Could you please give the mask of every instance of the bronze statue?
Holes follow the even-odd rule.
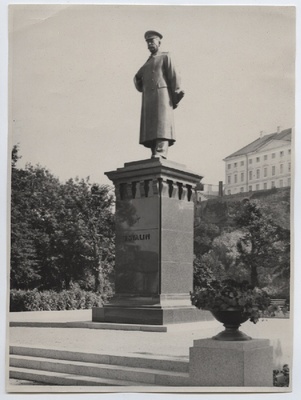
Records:
[[[184,95],[184,91],[180,87],[180,78],[172,61],[170,53],[166,52],[160,52],[159,49],[163,36],[159,33],[155,31],[147,31],[144,36],[149,50],[151,54],[147,61],[139,70],[133,79],[137,90],[142,93],[142,103],[140,133],[140,143],[146,147],[151,148],[152,158],[158,156],[166,159],[168,147],[174,144],[175,140],[175,136],[173,112]]]

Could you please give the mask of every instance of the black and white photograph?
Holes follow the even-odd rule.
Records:
[[[294,274],[294,211],[296,120],[296,7],[292,5],[225,5],[19,4],[8,4],[7,230],[6,389],[7,393],[69,393],[291,393],[294,385]]]

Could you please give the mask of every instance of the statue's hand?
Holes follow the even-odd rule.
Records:
[[[184,97],[185,93],[183,90],[179,90],[181,91],[176,91],[174,94],[173,105],[173,109],[177,108],[178,104],[182,99]]]
[[[183,90],[179,91],[177,94],[178,98],[178,102],[180,102],[183,97],[184,97],[185,93]]]

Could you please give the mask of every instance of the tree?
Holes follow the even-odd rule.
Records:
[[[195,228],[195,244],[194,283],[196,287],[204,279],[227,279],[248,280],[255,286],[263,287],[273,296],[289,297],[290,257],[290,237],[289,224],[284,222],[289,216],[289,196],[280,192],[278,197],[265,199],[240,202],[229,201],[226,206],[224,199],[219,202],[215,200],[212,205],[206,203],[202,210],[202,215]]]
[[[16,168],[17,161],[21,158],[18,154],[18,146],[14,146],[12,152],[11,197],[11,255],[10,259],[11,265],[11,271],[10,275],[11,287],[29,289],[35,287],[40,278],[38,270],[38,257],[35,245],[35,231],[31,228],[32,216],[32,209],[30,199],[29,171],[21,170]]]
[[[225,279],[225,275],[226,276],[224,267],[218,257],[213,251],[209,251],[209,252],[199,256],[194,259],[193,272],[194,270],[193,277],[193,284],[194,288],[202,287],[203,282],[208,281],[214,280],[216,279],[221,280]]]
[[[194,231],[194,252],[196,256],[202,255],[208,252],[212,247],[212,243],[214,239],[220,235],[220,230],[218,226],[203,219],[199,224],[195,226]]]
[[[236,262],[239,254],[237,248],[237,243],[240,239],[242,235],[242,231],[238,229],[231,231],[224,229],[221,234],[213,240],[212,244],[212,248],[211,252],[215,254],[215,256],[219,261],[223,267],[224,271],[224,279],[235,279],[239,281],[249,280],[249,271],[240,264],[239,269]]]
[[[250,276],[251,284],[255,286],[263,286],[263,281],[258,277],[263,278],[267,268],[275,271],[283,271],[288,269],[288,264],[287,255],[289,251],[289,234],[275,224],[271,218],[257,202],[248,201],[242,204],[240,209],[235,219],[237,225],[242,231],[242,237],[238,240],[237,245],[238,256],[237,259],[237,265],[241,264],[248,269]]]
[[[98,292],[109,290],[108,284],[112,279],[114,256],[114,220],[112,212],[113,198],[110,193],[110,189],[107,185],[90,184],[89,179],[83,180],[68,180],[63,188],[63,197],[65,200],[65,211],[62,217],[64,222],[59,232],[61,236],[60,243],[60,253],[65,256],[64,262],[67,266],[71,251],[73,259],[72,267],[74,271],[70,271],[66,276],[66,285],[70,285],[71,277],[75,276],[75,270],[80,271],[84,265],[85,274],[91,273],[94,279],[94,285],[93,289]],[[69,268],[65,268],[66,273]]]

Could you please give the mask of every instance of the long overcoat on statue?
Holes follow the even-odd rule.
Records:
[[[180,87],[180,78],[171,59],[170,53],[164,52],[159,52],[154,55],[151,55],[144,65],[141,67],[135,76],[134,81],[137,90],[142,93],[142,102],[140,132],[140,143],[147,147],[151,147],[153,140],[160,139],[165,139],[169,141],[169,145],[173,144],[175,140],[175,136],[173,112],[181,98],[179,97]]]

